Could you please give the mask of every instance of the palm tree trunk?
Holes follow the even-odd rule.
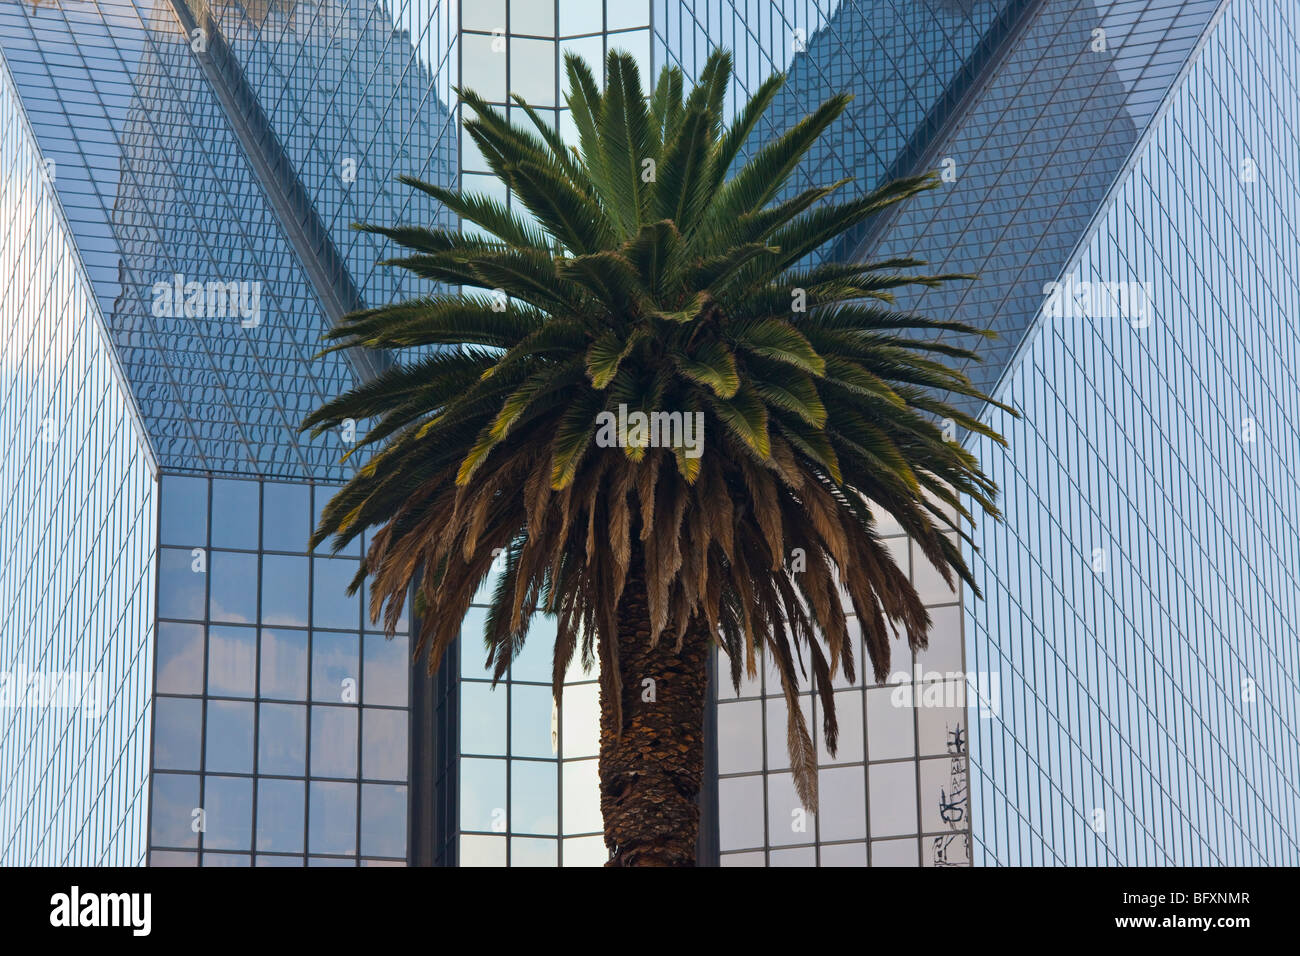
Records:
[[[653,649],[650,645],[645,576],[639,555],[635,554],[618,611],[618,672],[621,678],[622,722],[618,728],[607,685],[602,682],[600,767],[601,805],[610,860],[606,866],[695,866],[700,814],[698,803],[704,766],[704,719],[707,685],[707,657],[710,645],[707,623],[693,620],[678,650],[675,635],[665,634]],[[601,668],[613,667],[602,652]]]

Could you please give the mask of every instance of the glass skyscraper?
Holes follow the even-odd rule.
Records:
[[[382,369],[385,359],[342,352],[315,359],[321,333],[347,311],[427,291],[386,267],[387,240],[348,228],[353,221],[455,224],[429,197],[393,181],[402,174],[510,198],[460,129],[462,86],[517,114],[507,95],[518,92],[567,138],[563,55],[631,51],[646,75],[670,63],[693,75],[716,46],[734,51],[733,107],[775,69],[789,78],[749,153],[836,91],[855,94],[849,110],[794,175],[791,190],[848,178],[854,191],[930,168],[942,184],[820,256],[868,261],[915,254],[939,270],[980,276],[907,297],[902,305],[998,330],[968,374],[1022,418],[971,407],[1009,437],[1009,447],[968,439],[1002,489],[1005,521],[976,524],[971,560],[982,595],[948,590],[902,534],[881,529],[935,621],[929,650],[895,663],[889,683],[835,686],[842,735],[837,756],[821,751],[819,813],[798,806],[784,747],[785,699],[766,679],[715,691],[701,860],[724,865],[1251,864],[1300,862],[1300,525],[1299,324],[1300,11],[1291,0],[52,0],[0,0],[0,441],[0,863],[203,865],[593,865],[605,860],[596,777],[597,683],[575,667],[561,708],[551,702],[546,620],[495,690],[480,654],[481,607],[435,682],[410,663],[406,624],[388,641],[345,589],[361,552],[306,554],[307,529],[357,461],[342,461],[356,430],[307,439],[296,427],[311,408]],[[818,703],[811,684],[800,695],[814,726]]]

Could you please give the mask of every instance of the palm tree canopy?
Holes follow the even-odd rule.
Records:
[[[790,703],[789,743],[799,791],[815,807],[815,752],[796,696],[801,668],[821,693],[825,740],[833,750],[837,735],[831,677],[854,675],[856,653],[845,608],[851,607],[877,680],[888,672],[891,632],[924,647],[929,614],[876,532],[878,514],[890,514],[951,585],[954,574],[974,586],[957,542],[969,502],[994,515],[996,489],[969,452],[945,436],[940,419],[988,435],[987,427],[943,401],[945,393],[978,396],[970,381],[943,361],[974,354],[936,339],[943,333],[984,334],[977,328],[894,309],[891,289],[958,278],[912,274],[919,261],[808,264],[816,250],[879,212],[935,184],[932,176],[899,180],[852,199],[833,196],[845,183],[796,191],[784,189],[800,161],[849,101],[838,95],[750,156],[741,152],[783,83],[779,74],[763,83],[728,126],[722,113],[732,67],[727,53],[714,53],[688,94],[680,70],[666,67],[647,98],[631,55],[610,52],[603,92],[581,58],[567,57],[568,101],[580,143],[570,149],[533,109],[513,98],[532,126],[514,125],[470,90],[458,91],[475,116],[463,128],[528,215],[492,199],[406,178],[475,227],[457,231],[363,225],[410,251],[389,263],[455,291],[354,313],[328,335],[334,348],[418,350],[383,374],[326,404],[303,424],[318,434],[350,419],[374,422],[359,445],[380,447],[325,509],[311,546],[333,535],[335,551],[376,525],[354,586],[371,576],[371,613],[393,629],[414,583],[418,648],[436,669],[480,585],[498,567],[484,638],[488,664],[499,679],[521,648],[536,610],[556,615],[555,694],[576,652],[589,667],[598,652],[615,653],[616,613],[631,568],[645,577],[652,640],[680,641],[690,623],[703,621],[728,655],[733,683],[768,654]],[[600,442],[599,429],[618,411],[700,415],[703,447],[651,447],[642,435]],[[601,679],[619,701],[617,668],[602,668]]]

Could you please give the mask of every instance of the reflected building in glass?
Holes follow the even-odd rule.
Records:
[[[1024,417],[990,416],[1011,446],[969,441],[1003,489],[1004,522],[973,528],[978,595],[948,590],[897,529],[880,528],[932,613],[932,643],[881,684],[837,685],[841,748],[821,755],[820,812],[797,806],[784,745],[784,697],[759,680],[715,691],[701,861],[726,865],[861,865],[1289,863],[1300,861],[1300,691],[1295,680],[1300,611],[1296,318],[1300,71],[1300,24],[1289,0],[473,0],[0,0],[0,316],[0,436],[0,668],[9,689],[0,717],[0,862],[183,865],[598,865],[605,859],[596,775],[598,693],[594,675],[573,670],[561,707],[551,701],[546,620],[495,690],[482,663],[480,602],[436,681],[411,666],[406,630],[387,641],[345,589],[361,552],[307,555],[304,543],[322,505],[359,462],[341,462],[356,433],[297,434],[307,411],[384,366],[384,357],[317,353],[321,332],[349,310],[427,291],[386,267],[387,240],[349,229],[354,221],[455,224],[429,197],[393,182],[403,173],[512,200],[459,129],[461,86],[514,113],[514,91],[571,140],[562,58],[629,49],[646,75],[669,63],[694,74],[715,46],[735,54],[731,109],[774,69],[789,79],[748,154],[837,91],[855,94],[849,111],[794,174],[791,190],[846,179],[860,192],[898,175],[937,168],[942,185],[820,255],[865,261],[912,255],[980,280],[926,291],[901,304],[998,330],[968,374]],[[810,683],[799,696],[814,727],[818,700]]]

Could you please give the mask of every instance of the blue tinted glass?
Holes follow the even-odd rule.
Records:
[[[156,680],[158,693],[198,694],[203,692],[204,640],[204,627],[199,624],[162,623],[157,628]]]
[[[308,559],[303,557],[268,555],[262,557],[262,620],[264,624],[275,625],[308,626]]]
[[[202,726],[202,700],[159,697],[155,699],[154,748],[154,765],[160,769],[198,770],[201,752]]]
[[[249,849],[251,845],[252,809],[252,780],[248,778],[215,777],[207,774],[204,780],[204,823],[203,844],[206,849]]]
[[[407,775],[407,726],[408,716],[405,710],[364,708],[362,717],[363,726],[362,777],[374,780],[405,780]]]
[[[257,632],[255,628],[211,626],[209,630],[208,647],[208,693],[217,696],[252,697],[255,691],[257,652]]]
[[[304,775],[306,771],[306,707],[300,705],[263,703],[259,705],[258,750],[258,772],[262,774],[283,775]]]
[[[209,556],[209,575],[211,580],[210,619],[216,621],[253,624],[257,622],[258,570],[258,555],[230,552],[212,551]]]
[[[263,547],[268,550],[305,553],[310,535],[310,523],[312,515],[310,496],[310,486],[268,482],[263,485]]]
[[[190,550],[170,549],[161,549],[158,556],[159,564],[158,606],[160,617],[196,620],[203,620],[205,616],[207,574],[206,569],[206,553],[192,555]]]
[[[230,548],[256,550],[259,545],[259,483],[252,481],[215,479],[212,484],[212,546],[216,548]]]
[[[355,777],[357,773],[358,742],[357,735],[358,710],[353,707],[314,705],[311,709],[311,741],[310,772],[313,777]]]
[[[356,854],[357,784],[311,781],[309,788],[309,830],[308,851],[316,853]]]
[[[308,632],[262,628],[261,634],[261,652],[260,693],[263,698],[299,700],[306,700],[308,675]]]
[[[155,846],[196,847],[198,843],[198,823],[201,819],[200,810],[199,775],[156,773],[152,775],[151,830],[150,842]]]
[[[312,632],[312,700],[333,703],[357,703],[359,685],[358,638],[356,634],[341,634],[329,632]]]
[[[253,768],[254,706],[252,702],[208,701],[207,707],[206,752],[205,771],[221,773],[251,773]]]
[[[370,856],[406,857],[406,788],[402,786],[390,786],[364,783],[361,788],[362,804],[361,835],[361,853]]]
[[[284,780],[262,779],[258,781],[257,833],[256,850],[261,851],[300,853],[303,849],[305,822],[305,782],[298,780]]]
[[[401,634],[389,639],[379,634],[368,633],[364,637],[365,661],[363,696],[365,703],[405,706],[407,702],[411,666],[408,661],[409,638]]]
[[[349,583],[355,575],[359,566],[359,561],[343,559],[314,558],[313,563],[313,627],[356,630],[360,627],[361,615],[361,598],[359,593],[349,597],[346,592]]]
[[[161,512],[160,535],[162,543],[190,547],[203,547],[207,545],[207,493],[208,483],[206,479],[164,475],[161,480],[160,505]]]
[[[507,746],[506,716],[508,688],[503,685],[494,688],[487,682],[467,681],[461,684],[461,718],[460,725],[461,751],[468,754],[505,755]]]

